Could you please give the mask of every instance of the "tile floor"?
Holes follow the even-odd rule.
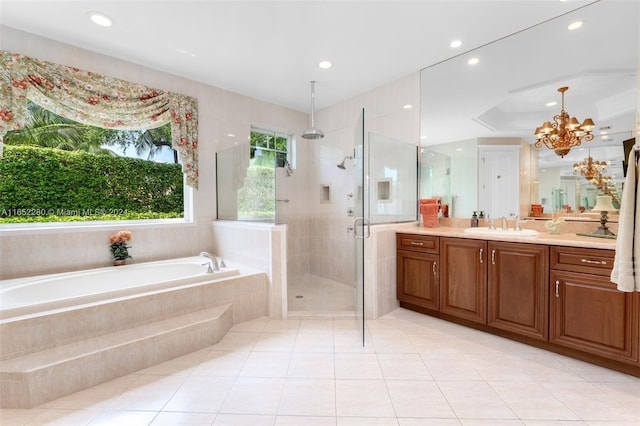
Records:
[[[292,425],[296,426],[411,425],[488,425],[495,426],[640,425],[640,380],[636,378],[409,311],[399,309],[379,319],[368,322],[366,349],[359,346],[356,320],[339,318],[272,320],[262,318],[236,325],[218,344],[174,360],[59,399],[30,410],[0,410],[0,425],[180,425]]]

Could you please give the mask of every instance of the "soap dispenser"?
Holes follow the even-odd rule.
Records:
[[[479,225],[479,221],[478,216],[476,211],[474,211],[472,216],[471,219],[471,227],[478,227]]]

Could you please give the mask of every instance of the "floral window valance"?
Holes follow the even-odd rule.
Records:
[[[0,101],[0,156],[2,156],[2,142],[7,131],[21,129],[25,124],[28,98],[57,114],[84,124],[105,128],[121,130],[145,130],[171,123],[172,146],[179,154],[188,185],[197,188],[198,179],[197,148],[198,141],[197,100],[188,96],[152,88],[95,73],[44,61],[1,50],[2,58]]]

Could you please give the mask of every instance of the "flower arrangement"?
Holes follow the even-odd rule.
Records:
[[[123,230],[125,231],[120,231],[110,236],[110,249],[114,260],[123,260],[131,257],[128,252],[128,248],[132,248],[126,244],[132,237],[132,233],[127,230]]]

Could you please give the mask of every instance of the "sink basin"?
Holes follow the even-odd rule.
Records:
[[[525,237],[533,237],[538,235],[538,231],[527,229],[523,229],[518,231],[497,229],[491,230],[487,227],[473,227],[471,228],[467,228],[463,231],[466,233],[479,235],[496,236],[502,236]]]

